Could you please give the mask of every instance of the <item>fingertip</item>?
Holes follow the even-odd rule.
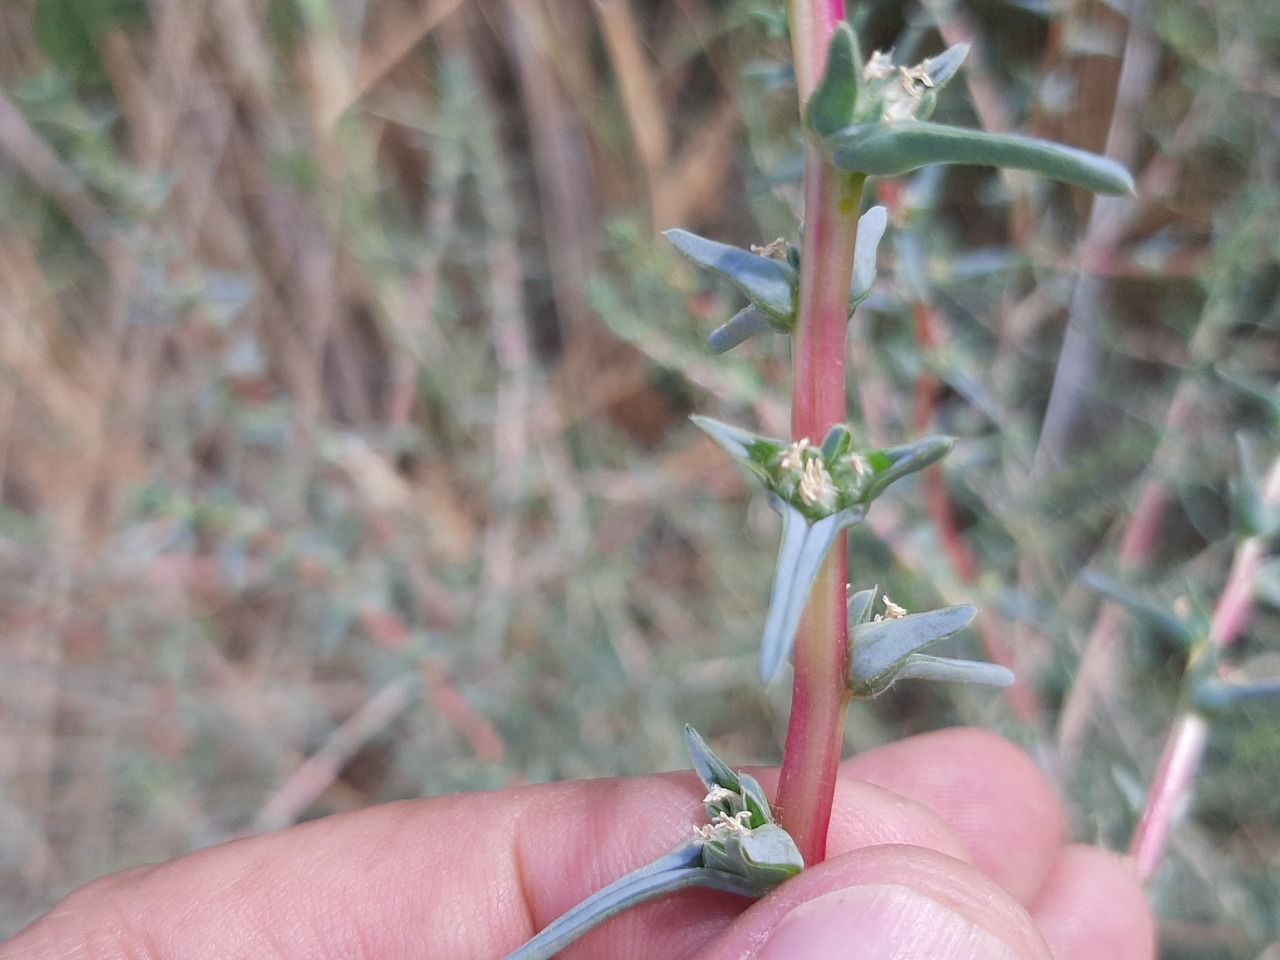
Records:
[[[1140,885],[1127,864],[1118,856],[1096,847],[1073,845],[1064,848],[1045,878],[1044,884],[1029,908],[1058,960],[1090,960],[1097,957],[1123,957],[1127,960],[1152,960],[1155,955],[1155,927],[1149,905]]]
[[[954,728],[916,736],[846,760],[841,772],[902,794],[933,809],[947,822],[965,844],[975,864],[1024,904],[1034,896],[1056,857],[1064,834],[1064,818],[1054,791],[1029,755],[1011,742],[988,731],[969,728]]]
[[[829,956],[883,960],[926,956],[934,960],[972,960],[977,957],[1016,960],[1049,960],[1051,954],[1027,912],[1005,891],[970,864],[934,850],[908,845],[887,844],[859,849],[810,868],[750,908],[702,953],[697,960],[777,960],[781,958]]]

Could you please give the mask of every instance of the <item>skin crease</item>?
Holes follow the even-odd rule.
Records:
[[[165,864],[131,870],[87,885],[0,948],[0,960],[155,960],[162,958],[383,958],[416,957],[486,960],[502,957],[556,915],[598,888],[682,842],[701,815],[702,788],[691,772],[640,778],[568,783],[384,805],[217,847]],[[913,738],[843,762],[829,843],[831,857],[752,906],[730,895],[694,890],[647,904],[603,925],[562,955],[567,958],[748,960],[787,913],[810,898],[862,884],[904,884],[945,904],[991,933],[1025,960],[1148,959],[1154,957],[1153,925],[1140,889],[1119,860],[1097,849],[1063,844],[1061,812],[1047,784],[1027,757],[1009,743],[979,730],[951,730]],[[752,771],[771,792],[777,771]]]

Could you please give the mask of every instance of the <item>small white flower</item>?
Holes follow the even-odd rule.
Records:
[[[858,452],[854,452],[849,455],[848,460],[849,464],[860,481],[872,476],[873,472],[869,459],[864,455]]]
[[[744,809],[732,815],[722,813],[717,815],[715,823],[730,833],[741,833],[745,834],[750,832],[749,821],[751,816],[750,811]]]
[[[900,619],[908,615],[905,608],[895,603],[886,595],[883,599],[885,607],[885,620],[892,620]]]
[[[891,60],[891,54],[881,51],[875,51],[864,67],[864,80],[868,82],[889,77],[895,70]]]
[[[780,237],[765,246],[759,246],[752,244],[750,248],[752,253],[772,259],[783,260],[787,260],[786,251],[786,242],[784,238]]]
[[[800,471],[804,469],[804,453],[810,446],[808,439],[804,438],[788,445],[780,462],[780,469],[784,471]]]
[[[919,100],[911,95],[894,95],[886,96],[884,116],[887,121],[894,122],[913,119],[919,107]]]
[[[883,64],[874,58],[868,65],[868,72],[875,63],[876,78],[884,78],[896,73],[898,83],[885,86],[882,91],[884,118],[891,122],[913,119],[920,110],[924,94],[935,85],[923,66],[909,67],[894,67],[885,57]]]
[[[899,67],[900,77],[903,88],[911,95],[918,98],[923,95],[924,89],[930,89],[934,87],[934,82],[922,64],[915,67]]]
[[[722,812],[716,814],[711,823],[693,827],[695,836],[706,842],[722,842],[732,834],[739,834],[746,835],[751,833],[748,823],[750,816],[749,811],[744,810],[732,815]]]
[[[709,791],[702,801],[704,805],[712,804],[721,805],[727,800],[736,799],[739,795],[728,789],[720,786],[716,786]]]
[[[800,498],[807,506],[819,505],[828,510],[834,508],[837,500],[838,492],[831,479],[830,475],[822,461],[815,457],[805,462],[798,490]]]

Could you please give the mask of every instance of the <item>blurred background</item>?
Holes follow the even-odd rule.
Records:
[[[785,729],[787,683],[762,691],[754,664],[780,524],[750,482],[686,421],[694,410],[779,436],[787,430],[788,344],[772,335],[715,359],[704,337],[740,306],[733,293],[682,264],[658,234],[676,224],[742,246],[796,238],[799,141],[781,3],[762,0],[3,0],[0,28],[0,934],[10,934],[86,879],[231,838],[393,798],[685,767],[681,727],[692,722],[731,763],[777,762]],[[1025,744],[1060,782],[1079,838],[1123,850],[1130,835],[1239,539],[1251,532],[1251,494],[1276,452],[1280,326],[1280,7],[1273,2],[938,2],[866,4],[853,11],[864,45],[912,62],[962,40],[974,44],[966,71],[940,101],[939,120],[1055,138],[1118,158],[1136,172],[1139,198],[1104,202],[1047,183],[970,168],[929,169],[875,189],[892,214],[876,291],[850,327],[851,405],[866,441],[888,446],[930,430],[961,438],[944,469],[895,487],[850,539],[854,586],[880,585],[909,610],[972,600],[984,613],[958,648],[1010,661],[1022,679],[1008,696],[904,683],[849,715],[850,750],[955,723],[983,723]],[[1153,886],[1166,958],[1280,957],[1280,724],[1265,698],[1217,705],[1198,793]],[[1280,573],[1264,564],[1254,617],[1228,668],[1241,678],[1275,676]]]

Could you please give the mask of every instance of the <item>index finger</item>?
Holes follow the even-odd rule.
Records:
[[[389,804],[210,849],[175,861],[96,881],[71,896],[44,918],[0,949],[1,960],[51,960],[67,956],[70,945],[94,944],[97,960],[226,956],[297,958],[426,956],[486,960],[502,956],[577,901],[686,840],[693,825],[703,819],[701,783],[690,773],[621,780],[587,781]],[[655,901],[615,919],[585,938],[568,956],[626,958],[689,957],[728,925],[748,903],[730,895],[700,892]],[[891,842],[919,846],[964,859],[964,846],[940,817],[922,804],[875,786],[848,779],[840,785],[834,821],[836,841],[850,848]]]

